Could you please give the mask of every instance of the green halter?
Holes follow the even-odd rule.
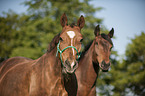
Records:
[[[63,64],[62,58],[62,54],[66,49],[70,48],[74,48],[77,52],[78,58],[75,60],[79,61],[78,60],[80,57],[80,55],[77,49],[73,46],[69,46],[65,48],[62,50],[61,51],[59,47],[60,43],[60,40],[59,43],[57,45],[57,49],[56,58],[58,55],[58,51],[60,54],[61,63]]]

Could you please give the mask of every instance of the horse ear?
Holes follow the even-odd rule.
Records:
[[[110,32],[108,34],[109,37],[112,38],[114,34],[114,28],[112,28]]]
[[[95,36],[99,36],[100,34],[100,27],[101,26],[97,25],[94,31]]]
[[[77,26],[81,27],[79,28],[82,29],[83,28],[85,23],[85,20],[82,14],[81,16],[78,20],[77,22]]]
[[[61,16],[61,20],[60,21],[63,28],[66,24],[67,26],[67,17],[65,13]]]

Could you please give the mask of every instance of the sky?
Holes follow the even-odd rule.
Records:
[[[117,51],[120,56],[122,56],[125,54],[126,46],[129,44],[127,43],[131,43],[131,39],[135,38],[135,35],[139,35],[142,33],[140,32],[145,32],[145,0],[91,0],[90,4],[91,4],[95,7],[103,7],[103,10],[99,11],[101,12],[95,13],[96,18],[97,17],[104,18],[102,26],[103,25],[105,25],[109,31],[113,26],[114,30],[114,36],[117,38],[113,39],[114,47],[114,49]],[[17,13],[27,12],[27,7],[21,4],[21,3],[26,0],[0,0],[0,16],[4,10],[4,12],[8,12],[9,9],[11,9]]]
[[[114,30],[114,36],[117,38],[113,39],[114,46],[114,49],[117,50],[119,55],[124,55],[125,53],[126,48],[129,42],[130,43],[131,43],[131,39],[135,38],[135,35],[139,35],[142,33],[140,32],[145,32],[145,0],[93,0],[92,3],[92,4],[97,7],[101,7],[105,8],[101,11],[95,14],[95,16],[99,17],[104,18],[103,25],[104,25],[110,30],[113,26]]]

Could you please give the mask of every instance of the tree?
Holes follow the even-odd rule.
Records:
[[[22,56],[30,58],[35,59],[39,57],[46,52],[47,48],[48,45],[54,36],[60,32],[61,32],[60,18],[63,13],[66,13],[69,20],[68,21],[70,25],[71,23],[72,22],[77,22],[77,19],[82,15],[84,15],[86,21],[85,26],[82,30],[82,34],[84,35],[84,44],[86,44],[95,37],[93,31],[96,25],[101,23],[102,21],[103,20],[95,17],[94,18],[94,13],[101,10],[103,8],[95,8],[91,5],[89,5],[89,0],[81,0],[83,1],[77,0],[72,0],[74,1],[68,0],[55,1],[53,0],[32,0],[30,1],[25,1],[24,3],[27,7],[28,5],[28,11],[27,15],[25,14],[23,14],[20,18],[19,29],[18,31],[19,35],[17,40],[18,44],[19,45],[15,47],[10,55],[10,57],[18,56]]]
[[[128,82],[127,86],[130,90],[134,92],[135,94],[144,96],[145,94],[145,80],[144,82],[145,76],[145,43],[144,45],[145,39],[145,34],[143,31],[140,36],[136,36],[135,39],[132,39],[132,43],[128,45],[126,52],[126,60],[124,62],[127,67],[126,69]]]
[[[2,61],[10,57],[8,56],[11,54],[12,50],[13,49],[15,44],[17,43],[15,42],[14,42],[17,37],[17,30],[18,20],[19,16],[17,14],[10,10],[8,13],[4,13],[6,17],[0,17],[0,61]]]

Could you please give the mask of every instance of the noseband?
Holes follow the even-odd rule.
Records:
[[[77,49],[73,46],[69,46],[65,48],[62,50],[61,51],[59,47],[60,45],[60,40],[59,43],[57,45],[57,49],[56,58],[58,55],[58,51],[60,53],[60,57],[62,65],[64,66],[63,63],[62,58],[62,54],[66,49],[70,48],[74,48],[77,52],[77,54],[78,58],[76,60],[78,61],[80,57],[80,55]]]

